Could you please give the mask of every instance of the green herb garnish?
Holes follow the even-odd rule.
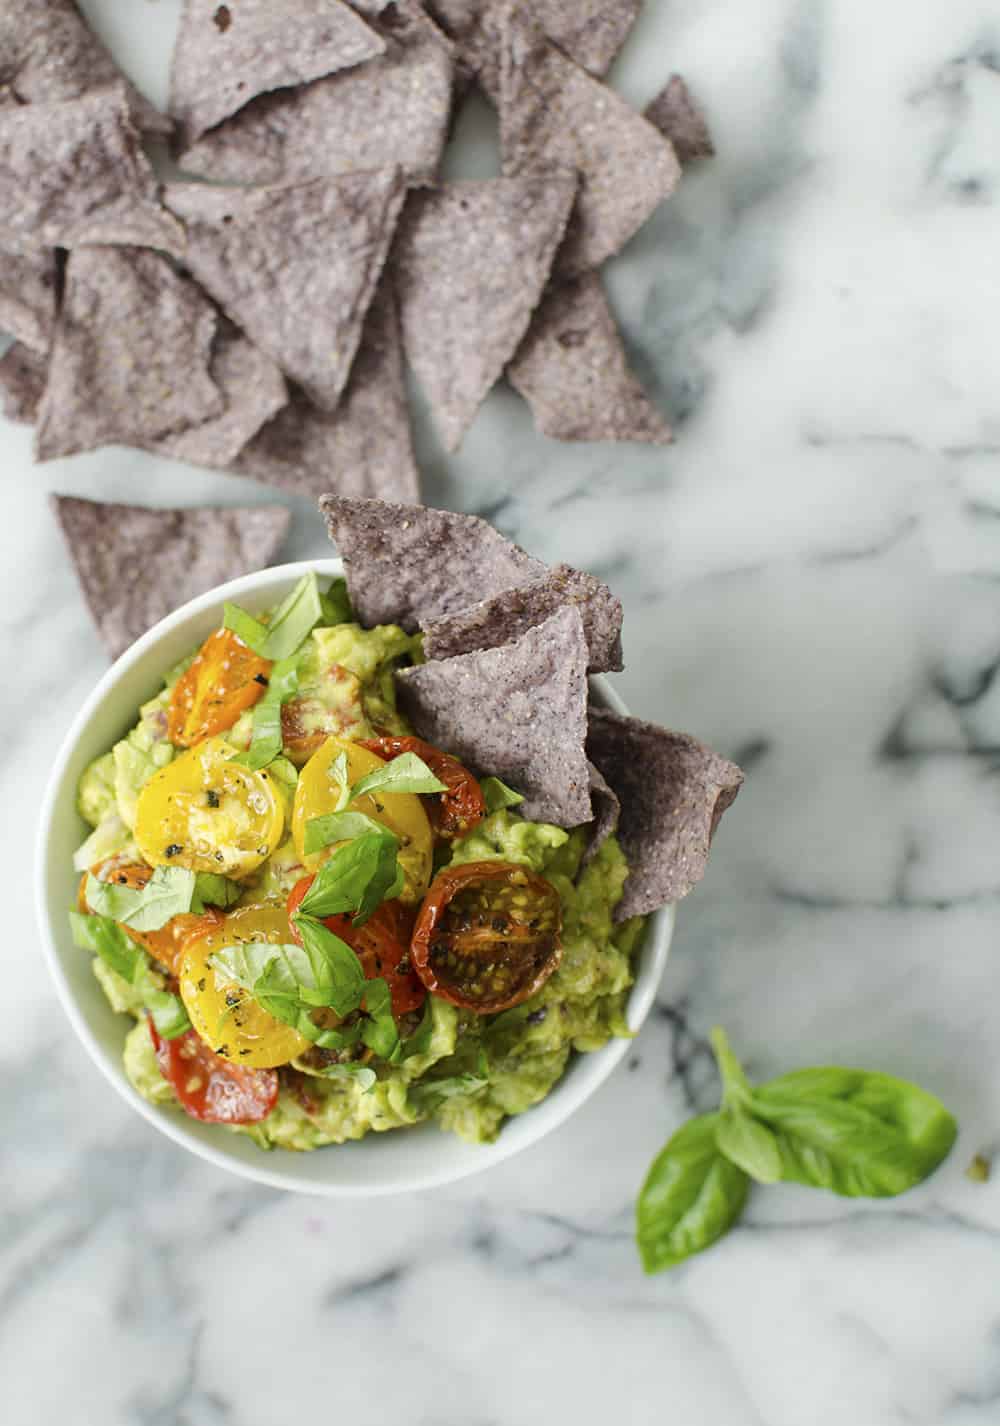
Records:
[[[248,750],[231,759],[234,763],[241,764],[255,771],[263,769],[282,755],[283,746],[282,727],[282,708],[298,691],[298,657],[290,657],[276,663],[271,672],[267,691],[254,707],[251,742]]]
[[[303,644],[313,629],[325,617],[315,572],[309,571],[296,585],[277,608],[271,621],[266,625],[238,606],[226,602],[224,608],[224,627],[232,631],[259,656],[277,662],[291,657]]]
[[[190,1023],[182,1000],[163,988],[161,980],[153,969],[148,955],[115,921],[101,915],[86,915],[74,911],[69,913],[72,936],[75,944],[98,955],[105,964],[138,991],[158,1033],[163,1039],[174,1039],[190,1029]]]
[[[506,785],[498,778],[490,776],[480,780],[480,786],[488,815],[502,809],[515,807],[523,803],[524,797]]]
[[[924,1181],[948,1156],[957,1135],[956,1121],[935,1097],[913,1084],[878,1072],[835,1067],[800,1070],[753,1088],[722,1030],[717,1028],[711,1036],[723,1083],[722,1110],[690,1121],[673,1136],[651,1167],[637,1203],[637,1243],[646,1272],[658,1272],[700,1252],[722,1237],[741,1215],[751,1179],[761,1183],[794,1182],[851,1197],[894,1197]]]

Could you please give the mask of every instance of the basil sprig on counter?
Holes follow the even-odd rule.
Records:
[[[720,1111],[689,1121],[670,1140],[650,1168],[637,1203],[637,1241],[644,1269],[651,1273],[664,1270],[709,1247],[731,1228],[742,1212],[751,1180],[763,1183],[790,1182],[827,1189],[845,1197],[895,1197],[924,1181],[947,1157],[958,1133],[954,1118],[935,1097],[914,1084],[878,1072],[836,1067],[798,1070],[757,1087],[751,1086],[722,1029],[716,1028],[711,1036],[724,1087]]]
[[[299,658],[294,656],[278,661],[271,670],[267,691],[254,707],[250,748],[232,759],[234,763],[244,765],[255,772],[266,767],[282,755],[283,747],[282,724],[282,707],[297,694],[299,686],[298,680]]]
[[[212,873],[196,873],[185,868],[163,866],[156,868],[145,886],[134,888],[116,883],[113,878],[105,882],[88,873],[85,887],[85,899],[92,912],[140,932],[152,932],[163,928],[174,916],[191,912],[201,915],[207,903],[226,908],[239,897],[242,888],[226,878]]]
[[[165,990],[160,976],[153,970],[149,956],[115,921],[103,916],[69,912],[73,942],[79,947],[97,954],[105,964],[138,992],[160,1036],[165,1039],[173,1039],[185,1033],[191,1027],[185,1008],[179,997]]]

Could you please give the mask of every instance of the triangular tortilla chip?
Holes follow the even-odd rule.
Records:
[[[270,506],[177,510],[155,509],[53,496],[52,504],[93,620],[113,660],[163,617],[188,600],[220,584],[270,564],[289,530],[290,513],[282,507]]]
[[[714,156],[715,149],[704,113],[695,102],[686,83],[681,76],[674,74],[661,92],[645,107],[644,116],[673,143],[680,164],[685,166],[696,160]]]
[[[531,405],[537,428],[549,437],[569,441],[633,441],[667,445],[672,439],[670,427],[649,400],[637,377],[631,372],[615,320],[610,310],[601,278],[593,273],[552,286],[535,314],[524,341],[506,372],[510,381]]]
[[[270,420],[288,404],[288,389],[277,365],[223,318],[216,336],[208,373],[219,389],[226,406],[220,415],[143,445],[153,452],[200,466],[230,468],[247,445]]]
[[[67,247],[99,243],[142,245],[183,252],[183,230],[157,202],[155,179],[130,118],[124,90],[119,86],[73,100],[0,109],[0,243],[11,247]]]
[[[372,59],[384,51],[385,43],[350,6],[339,0],[268,0],[232,0],[232,4],[218,4],[208,0],[185,0],[173,58],[170,109],[179,123],[182,146],[187,148],[204,133],[242,109],[258,95],[308,82]]]
[[[50,343],[56,315],[57,269],[56,253],[53,249],[22,244],[7,246],[0,243],[0,329],[39,352],[46,351]]]
[[[617,831],[621,809],[619,799],[595,765],[590,762],[589,767],[591,795],[594,815],[587,847],[582,860],[582,867],[589,865],[607,839]]]
[[[75,0],[6,0],[0,8],[0,102],[21,105],[69,100],[118,84],[124,85],[135,126],[149,133],[170,134],[172,121],[160,113],[127,81],[106,49],[81,15]]]
[[[400,671],[395,678],[401,706],[418,735],[449,752],[479,774],[494,774],[525,796],[518,809],[526,818],[571,828],[592,820],[589,768],[584,749],[587,715],[587,646],[578,609],[567,606],[510,644]]]
[[[384,281],[369,310],[361,343],[346,389],[336,412],[329,414],[316,409],[301,392],[293,392],[289,404],[268,423],[230,466],[234,471],[313,499],[332,489],[341,494],[416,503],[420,500],[419,476],[414,457],[403,375],[398,323],[390,285]]]
[[[222,181],[242,183],[282,183],[399,165],[412,182],[433,180],[446,139],[451,109],[453,61],[452,46],[414,0],[397,0],[381,9],[362,6],[366,21],[387,46],[381,57],[299,87],[261,96],[184,152],[180,161],[187,171]]]
[[[9,420],[26,424],[34,423],[47,380],[48,358],[19,342],[13,342],[0,360],[0,411]]]
[[[618,796],[622,807],[617,834],[630,868],[622,899],[615,911],[616,921],[647,913],[684,897],[704,875],[710,844],[721,816],[734,800],[744,779],[740,768],[691,737],[604,710],[591,709],[586,752]]]
[[[638,16],[641,0],[550,0],[534,0],[531,7],[534,18],[550,39],[583,68],[598,77],[605,76]],[[484,89],[495,100],[500,90],[500,13],[503,7],[494,0],[428,0],[428,10],[455,43],[463,68],[477,75]]]
[[[166,191],[166,203],[186,223],[188,239],[186,264],[232,320],[325,410],[334,410],[348,379],[368,307],[375,292],[406,192],[399,170],[385,169],[279,188],[215,189],[202,185],[171,185]]]
[[[71,254],[67,264],[65,290],[52,349],[48,383],[39,414],[36,450],[39,461],[72,454],[116,442],[143,445],[221,415],[226,405],[209,371],[218,318],[216,311],[193,282],[178,275],[164,256],[138,248],[84,247]]]
[[[559,271],[569,275],[595,268],[617,253],[676,187],[681,169],[670,142],[608,87],[587,73],[549,42],[526,8],[516,6],[503,13],[501,128],[504,173],[518,175],[565,169],[578,171],[582,181],[566,240],[558,258]]]
[[[589,649],[588,672],[618,671],[623,667],[621,643],[622,605],[606,585],[591,575],[561,564],[534,582],[505,591],[425,625],[424,649],[428,658],[443,659],[479,649],[495,647],[518,638],[524,631],[541,623],[563,606],[579,608]]]
[[[413,194],[402,217],[393,256],[405,351],[430,401],[446,449],[456,449],[482,402],[518,347],[542,293],[573,203],[577,180],[567,173],[451,184]]]
[[[329,495],[319,501],[331,537],[344,561],[350,595],[360,622],[367,627],[396,622],[409,632],[487,596],[526,584],[549,573],[546,566],[506,539],[479,517],[422,507]]]

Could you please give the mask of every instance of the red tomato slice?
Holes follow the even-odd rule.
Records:
[[[174,746],[190,747],[233,726],[244,711],[254,705],[265,693],[272,664],[256,654],[230,630],[218,629],[209,636],[190,666],[174,686],[168,711],[167,734]]]
[[[366,979],[384,978],[390,989],[393,1014],[397,1020],[422,1005],[426,997],[425,987],[412,969],[409,946],[413,912],[397,901],[382,903],[362,927],[353,926],[350,915],[344,914],[324,918],[321,923],[348,944],[359,957]],[[294,886],[288,898],[287,909],[293,937],[297,942],[300,938],[293,917],[315,877],[310,876],[302,879]]]
[[[183,1109],[191,1117],[208,1123],[245,1124],[260,1122],[270,1114],[278,1098],[279,1083],[276,1071],[249,1068],[231,1063],[211,1050],[193,1029],[172,1040],[163,1040],[150,1019],[149,1028],[161,1073],[172,1086]]]
[[[465,836],[481,822],[486,814],[485,800],[477,780],[457,759],[416,737],[382,736],[361,742],[363,747],[388,761],[410,751],[422,759],[447,789],[444,793],[430,795],[423,799],[434,831],[440,837],[449,840]]]
[[[551,883],[522,866],[500,862],[478,862],[446,868],[433,881],[419,911],[411,942],[412,965],[428,990],[458,1006],[483,1014],[491,1014],[522,1003],[538,990],[557,968],[561,955],[561,901]]]

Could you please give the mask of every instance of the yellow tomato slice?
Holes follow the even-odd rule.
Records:
[[[306,825],[310,819],[334,812],[341,790],[329,771],[335,759],[342,751],[347,756],[349,781],[353,784],[385,764],[385,760],[356,743],[331,736],[306,764],[300,773],[293,806],[292,835],[300,858],[309,871],[314,871],[331,853],[333,847],[311,855],[305,855],[304,844]],[[433,836],[430,824],[419,798],[411,794],[377,792],[363,797],[351,804],[351,810],[363,813],[384,825],[400,839],[399,861],[406,879],[401,901],[414,904],[422,899],[431,878],[433,854]]]
[[[282,802],[270,774],[265,770],[256,772],[231,761],[236,750],[217,737],[198,744],[155,774],[139,792],[134,836],[144,860],[151,865],[177,865],[197,871],[213,871],[239,880],[257,869],[279,843],[284,821]]]
[[[229,981],[209,963],[209,958],[221,949],[248,942],[291,943],[292,938],[284,907],[264,905],[246,906],[229,914],[203,934],[191,937],[185,944],[178,975],[179,989],[194,1030],[216,1053],[236,1064],[257,1068],[273,1068],[289,1062],[307,1048],[310,1042],[295,1029],[275,1019],[255,1001],[249,992]]]

